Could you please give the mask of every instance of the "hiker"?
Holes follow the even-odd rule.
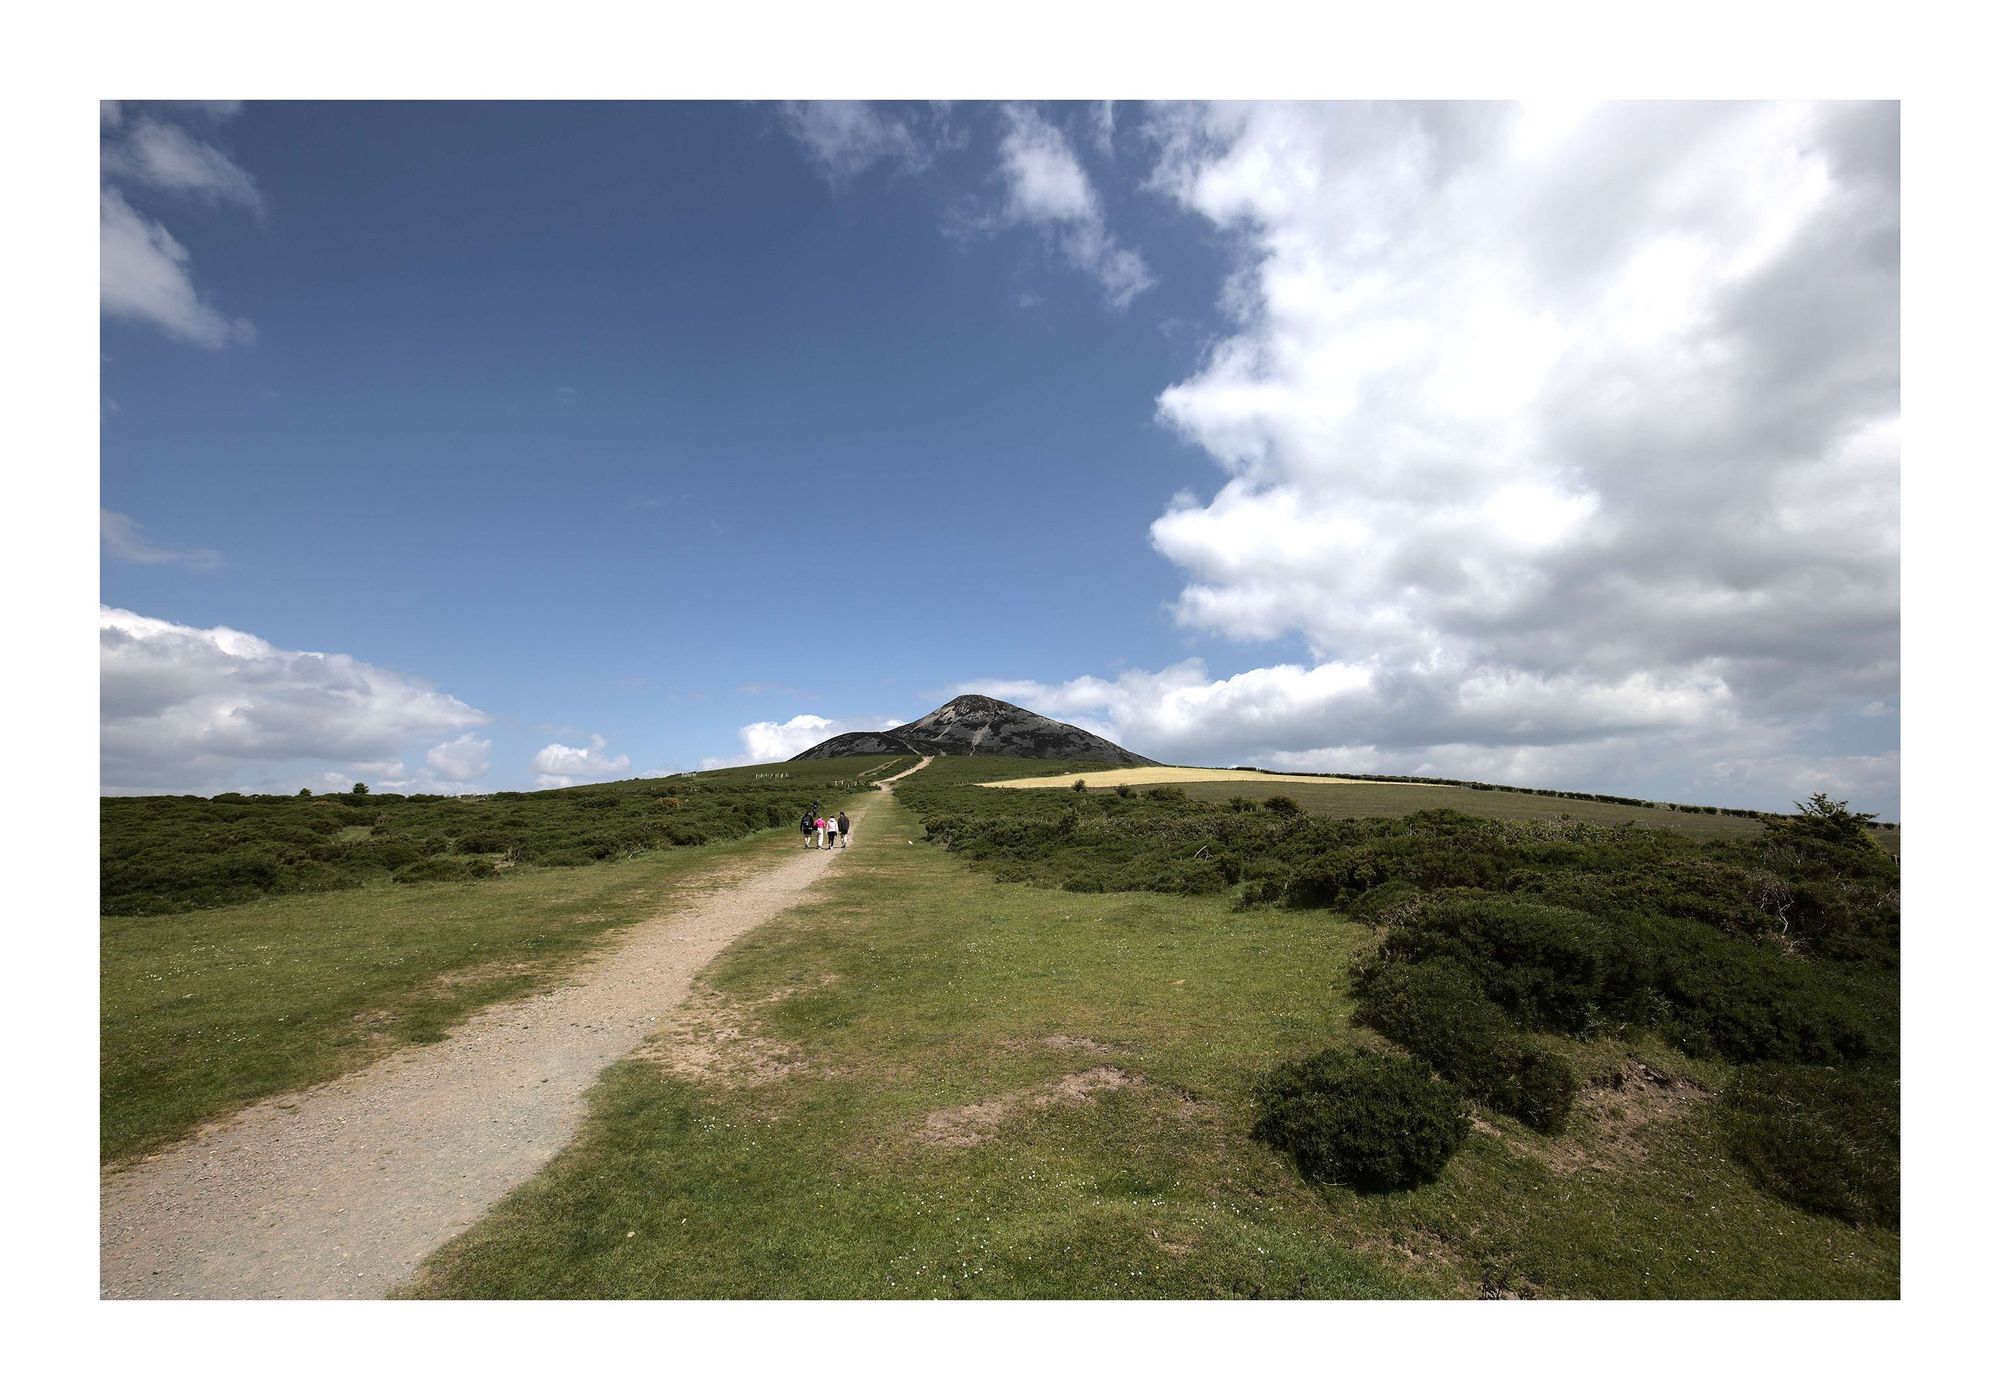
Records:
[[[801,818],[800,829],[804,838],[805,846],[808,850],[813,847],[815,835],[814,818],[812,811],[807,811]]]
[[[848,843],[848,835],[850,827],[850,818],[842,809],[837,815],[837,827],[841,845],[844,849]]]
[[[815,817],[814,823],[817,839],[816,844],[821,847],[831,844],[826,839],[826,819]]]

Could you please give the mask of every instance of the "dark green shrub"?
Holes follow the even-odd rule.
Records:
[[[325,858],[330,862],[349,867],[369,867],[385,870],[391,870],[413,863],[428,854],[419,842],[393,837],[376,837],[369,839],[345,843],[329,848]]]
[[[1071,790],[1080,793],[1087,791],[1088,784],[1084,778],[1077,778],[1071,785]]]
[[[1286,794],[1275,794],[1265,799],[1263,808],[1286,817],[1303,815],[1304,809],[1296,799]]]
[[[1403,1189],[1435,1180],[1469,1131],[1469,1118],[1458,1096],[1409,1060],[1363,1052],[1331,1050],[1280,1067],[1267,1076],[1256,1092],[1259,1113],[1252,1136],[1290,1155],[1308,1180],[1342,1183],[1367,1192]]]
[[[1358,921],[1376,927],[1403,921],[1414,912],[1423,897],[1416,887],[1404,881],[1394,880],[1369,890],[1354,899],[1349,906],[1348,913]]]
[[[1741,1069],[1721,1102],[1730,1150],[1763,1190],[1802,1209],[1856,1223],[1896,1227],[1900,1220],[1900,1092],[1894,1070],[1884,1067],[1853,1067],[1839,1070],[1813,1066],[1763,1065]]]
[[[495,872],[492,862],[477,858],[458,858],[446,856],[429,856],[396,870],[392,877],[395,882],[405,884],[437,882],[465,882],[493,876]]]
[[[1656,984],[1668,1012],[1664,1032],[1675,1045],[1693,1054],[1713,1054],[1737,1061],[1771,1060],[1825,1064],[1864,1057],[1874,1052],[1877,1043],[1853,1005],[1853,993],[1829,972],[1799,959],[1786,959],[1770,949],[1721,936],[1696,924],[1659,922],[1653,929],[1658,948]]]
[[[1467,969],[1447,958],[1417,963],[1388,962],[1369,969],[1362,979],[1359,1018],[1407,1049],[1474,1098],[1543,1132],[1555,1132],[1567,1117],[1578,1089],[1577,1077],[1567,1061],[1525,1039],[1501,1009],[1485,997],[1476,978]]]
[[[1526,1044],[1519,1050],[1512,1063],[1505,1089],[1495,1105],[1538,1131],[1552,1134],[1561,1128],[1573,1107],[1580,1085],[1576,1071],[1567,1058],[1541,1047]]]
[[[1601,1009],[1606,996],[1605,952],[1615,936],[1591,916],[1526,899],[1462,897],[1434,900],[1409,925],[1391,932],[1382,944],[1385,956],[1415,962],[1437,957],[1452,958],[1474,974],[1485,995],[1506,1010],[1519,1025],[1576,1034],[1591,1030],[1602,1020]],[[1613,999],[1624,1002],[1636,988],[1617,988]]]

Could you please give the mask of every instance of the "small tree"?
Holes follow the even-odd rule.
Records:
[[[1078,778],[1071,785],[1072,790],[1080,793],[1086,791],[1087,787],[1086,781],[1082,778]]]
[[[369,787],[363,782],[357,782],[353,785],[352,794],[358,796],[365,796],[369,794]]]
[[[308,798],[312,795],[310,787],[302,787],[296,795],[301,798]]]
[[[1807,803],[1795,803],[1797,815],[1776,819],[1766,819],[1766,824],[1794,834],[1801,834],[1836,845],[1865,846],[1874,843],[1868,828],[1877,814],[1851,811],[1845,801],[1830,800],[1826,793],[1815,793]]]

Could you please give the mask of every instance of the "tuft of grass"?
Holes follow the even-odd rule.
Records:
[[[1891,1067],[1880,1066],[1844,1073],[1820,1066],[1758,1065],[1741,1070],[1721,1102],[1732,1152],[1767,1191],[1806,1210],[1859,1224],[1898,1225],[1900,1217],[1900,1086]]]

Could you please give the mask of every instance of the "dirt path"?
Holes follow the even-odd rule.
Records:
[[[694,974],[730,942],[803,898],[840,852],[794,850],[778,864],[677,914],[637,926],[564,988],[481,1011],[440,1043],[401,1051],[337,1081],[250,1107],[181,1146],[105,1177],[100,1194],[100,1286],[104,1297],[263,1298],[379,1298],[408,1278],[430,1252],[472,1224],[508,1191],[538,1171],[571,1137],[583,1115],[583,1096],[602,1070],[637,1046],[687,993]],[[856,840],[865,832],[868,808],[886,799],[872,794],[855,805]]]

